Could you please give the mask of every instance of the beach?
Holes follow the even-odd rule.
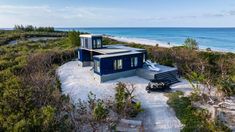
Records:
[[[191,38],[196,40],[198,43],[200,51],[201,50],[205,50],[209,48],[214,51],[227,52],[235,52],[235,28],[179,28],[163,28],[159,28],[155,27],[147,28],[113,28],[109,27],[111,28],[58,28],[55,30],[62,31],[67,31],[76,30],[84,33],[99,34],[106,36],[108,36],[113,39],[124,42],[136,43],[155,46],[157,44],[161,47],[181,46],[187,38]]]
[[[145,45],[155,46],[158,45],[160,47],[162,47],[169,48],[174,46],[170,43],[166,43],[154,40],[143,39],[139,38],[132,38],[120,37],[110,36],[106,35],[105,37],[119,41],[129,43],[133,43]]]

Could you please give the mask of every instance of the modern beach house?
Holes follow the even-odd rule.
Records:
[[[146,50],[142,49],[128,47],[123,45],[106,45],[106,46],[102,44],[102,36],[100,35],[96,35],[87,34],[83,35],[80,35],[81,42],[81,46],[78,50],[78,59],[81,63],[82,66],[93,66],[95,75],[94,73],[95,78],[101,82],[102,82],[115,79],[122,77],[126,77],[135,75],[136,71],[136,69],[141,68],[142,68],[144,63],[146,59]]]
[[[157,78],[157,74],[167,73],[168,79],[170,74],[173,79],[177,76],[177,69],[160,65],[161,69],[157,68],[148,61],[146,59],[147,53],[145,49],[134,48],[119,44],[113,45],[102,45],[102,35],[83,34],[79,36],[81,41],[81,46],[78,50],[78,59],[82,67],[91,66],[93,67],[92,72],[93,70],[95,80],[98,80],[99,82],[103,82],[116,79],[123,77],[127,77],[137,75],[146,79],[153,79]]]

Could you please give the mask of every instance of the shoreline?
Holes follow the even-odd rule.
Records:
[[[161,41],[147,39],[141,38],[134,38],[122,37],[107,35],[105,35],[103,36],[114,40],[123,42],[128,43],[132,43],[139,44],[143,45],[154,46],[158,45],[158,47],[166,48],[170,48],[180,46],[182,46],[182,43],[181,45],[173,43],[167,44],[169,43],[163,42],[159,42]],[[228,53],[233,53],[234,55],[235,51],[229,51],[222,49],[215,49],[213,48],[207,47],[211,49],[211,51],[207,51],[207,48],[206,47],[200,48],[200,44],[199,46],[199,51],[209,52],[213,52]]]
[[[142,38],[135,38],[119,37],[115,36],[105,35],[105,37],[119,41],[127,43],[133,43],[145,45],[154,46],[158,45],[159,47],[170,48],[174,46],[176,46],[176,44],[171,44],[170,42],[170,44],[162,42],[155,40],[146,39]]]

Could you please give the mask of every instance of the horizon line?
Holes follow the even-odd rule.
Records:
[[[69,29],[78,28],[235,28],[235,26],[233,27],[220,26],[208,27],[203,27],[203,26],[201,27],[197,26],[199,27],[195,26],[184,26],[180,27],[176,26],[168,26],[162,27],[164,26],[159,27],[155,26],[150,27],[148,26],[144,27],[144,26],[135,27],[129,26],[131,27],[125,26],[119,26],[121,27],[117,26],[112,26],[114,27],[110,26],[105,27],[107,26],[88,26],[80,27],[76,27],[70,26],[72,27],[64,26],[66,27],[52,26],[35,26],[38,27],[54,27],[56,29],[71,28]],[[0,27],[0,29],[14,29],[14,27]],[[23,25],[26,26],[28,25]]]

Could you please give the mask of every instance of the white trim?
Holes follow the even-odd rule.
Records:
[[[80,37],[92,38],[93,37],[102,37],[102,35],[89,34],[81,34]]]

